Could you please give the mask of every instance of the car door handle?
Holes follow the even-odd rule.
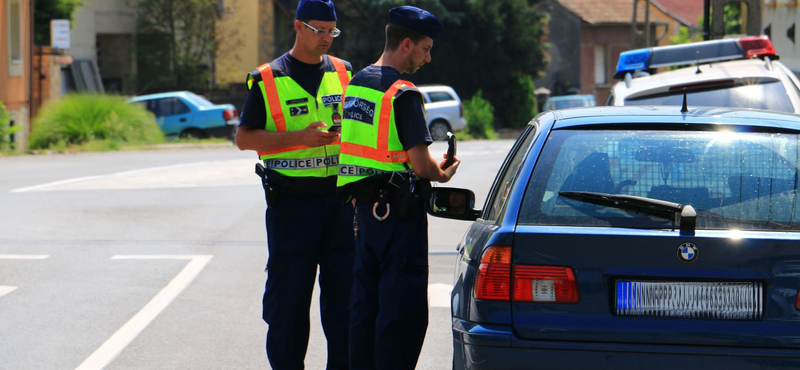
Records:
[[[181,117],[180,122],[187,122],[187,119],[186,118],[182,118]]]

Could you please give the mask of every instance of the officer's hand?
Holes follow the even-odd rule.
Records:
[[[456,159],[454,163],[449,167],[443,170],[444,173],[446,178],[446,181],[438,181],[441,182],[448,182],[453,177],[457,170],[461,162],[461,161],[457,159],[457,156]]]
[[[439,167],[444,170],[445,168],[446,170],[445,166],[447,161],[447,153],[444,153],[443,155],[444,159],[441,163],[440,161]],[[457,156],[455,156],[455,160],[453,164],[454,166],[455,162],[460,162],[460,161]]]
[[[340,136],[339,132],[332,132],[320,130],[317,128],[324,128],[328,126],[320,120],[312,123],[304,129],[300,131],[301,136],[300,140],[303,146],[315,147],[332,144],[339,140]]]

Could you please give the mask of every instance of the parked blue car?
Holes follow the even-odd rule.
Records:
[[[229,104],[215,105],[203,97],[188,91],[178,91],[165,93],[137,96],[128,101],[141,104],[155,115],[158,123],[165,135],[184,138],[200,138],[217,137],[232,138],[239,123],[239,114],[233,105]]]
[[[453,369],[800,369],[800,193],[800,116],[747,109],[692,108],[683,114],[678,107],[641,107],[600,107],[545,112],[533,119],[518,139],[498,173],[482,211],[473,209],[474,194],[466,189],[434,188],[430,206],[431,215],[474,221],[459,244],[452,299]]]

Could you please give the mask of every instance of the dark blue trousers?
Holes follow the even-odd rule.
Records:
[[[356,255],[354,267],[354,281],[351,296],[350,329],[350,366],[351,370],[372,369],[388,370],[395,369],[411,370],[416,366],[428,325],[427,291],[428,283],[428,259],[427,214],[421,204],[416,207],[412,219],[402,220],[392,213],[385,221],[377,221],[372,215],[372,205],[358,203],[357,210],[359,232],[356,242]],[[378,215],[385,214],[385,207],[378,207]]]
[[[263,318],[268,324],[266,351],[272,370],[304,370],[304,361],[308,345],[310,326],[309,313],[315,279],[319,265],[320,305],[322,326],[327,340],[327,370],[348,369],[348,306],[351,287],[354,246],[353,222],[354,210],[351,204],[341,205],[335,196],[283,195],[276,207],[266,209],[266,221],[269,255],[266,285],[263,300]]]

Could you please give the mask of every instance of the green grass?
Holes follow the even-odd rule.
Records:
[[[30,148],[60,151],[104,151],[119,150],[126,145],[143,145],[161,143],[165,141],[164,136],[151,113],[139,105],[127,103],[124,98],[116,96],[73,94],[64,97],[47,105],[34,121],[33,130],[30,140]]]

